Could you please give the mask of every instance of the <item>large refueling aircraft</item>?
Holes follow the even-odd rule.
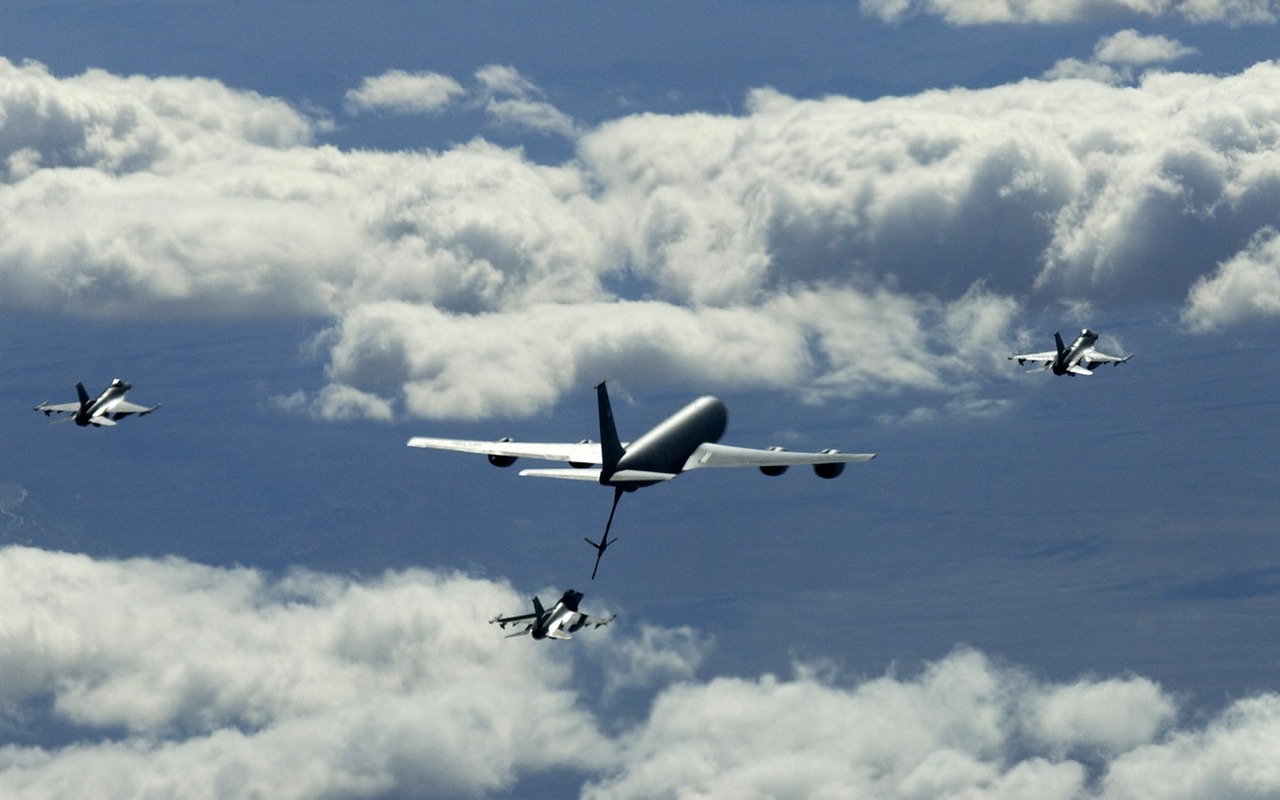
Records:
[[[872,460],[876,454],[841,453],[831,448],[817,453],[785,451],[780,447],[757,449],[717,444],[727,425],[727,410],[723,401],[707,395],[696,399],[632,442],[622,443],[618,436],[606,387],[603,381],[597,388],[600,441],[582,440],[576,443],[521,443],[508,438],[496,442],[414,437],[407,442],[408,446],[484,454],[495,467],[510,467],[519,457],[568,462],[569,468],[524,469],[518,474],[526,476],[590,481],[614,488],[614,499],[601,541],[587,540],[597,551],[593,580],[605,549],[615,541],[608,538],[616,507],[623,493],[670,480],[685,471],[713,467],[758,467],[765,475],[779,476],[793,465],[812,465],[817,476],[830,479],[840,475],[846,463]]]

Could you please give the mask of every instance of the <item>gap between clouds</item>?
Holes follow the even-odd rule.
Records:
[[[23,798],[234,797],[265,795],[287,798],[477,795],[519,787],[520,780],[556,771],[577,777],[584,797],[636,798],[695,792],[704,797],[825,796],[1123,799],[1268,798],[1280,791],[1280,695],[1244,697],[1198,723],[1179,720],[1178,698],[1141,676],[1083,677],[1068,683],[1044,683],[1019,668],[964,647],[914,673],[851,679],[821,665],[797,664],[791,677],[695,677],[709,642],[689,629],[661,629],[626,619],[567,644],[509,640],[484,622],[495,610],[522,608],[525,601],[505,583],[416,568],[361,580],[301,570],[274,577],[253,569],[208,567],[177,558],[112,560],[10,545],[0,550],[0,650],[6,667],[0,702],[7,743],[0,750],[0,790]],[[651,693],[647,717],[624,722],[608,694],[627,687]],[[38,731],[64,727],[61,744],[42,744]],[[593,673],[603,666],[616,682],[597,693]]]
[[[59,79],[40,64],[0,61],[5,90],[0,128],[3,308],[100,316],[330,315],[336,322],[313,342],[326,364],[327,387],[277,401],[322,416],[467,418],[534,414],[605,374],[643,385],[699,382],[699,389],[781,387],[821,401],[910,389],[935,392],[943,408],[960,409],[1000,369],[1023,306],[1068,301],[1107,310],[1154,302],[1181,304],[1184,324],[1196,331],[1280,316],[1280,260],[1273,245],[1280,214],[1280,62],[1263,62],[1237,75],[1214,76],[1146,71],[1133,87],[1069,78],[860,101],[839,97],[801,101],[764,88],[751,92],[744,115],[631,115],[582,132],[570,125],[577,157],[549,166],[480,139],[439,152],[344,151],[319,143],[328,127],[280,101],[201,79],[118,77],[98,70]],[[367,81],[347,99],[361,108],[437,107],[467,92],[441,75],[391,73]],[[544,102],[539,89],[509,66],[479,70],[473,95],[487,104]],[[1095,57],[1127,65],[1177,58],[1180,44],[1124,33],[1100,42]]]

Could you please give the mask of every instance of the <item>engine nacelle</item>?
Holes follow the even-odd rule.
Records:
[[[767,476],[774,477],[783,475],[789,469],[788,465],[775,465],[773,466],[763,466],[759,467],[760,471]],[[775,452],[781,451],[785,449],[780,446],[770,446],[767,450]]]
[[[844,462],[834,462],[830,463],[819,463],[813,465],[814,472],[819,477],[825,479],[833,479],[842,474],[846,465]],[[839,452],[833,449],[825,449],[821,452],[825,454]]]
[[[496,467],[509,467],[517,461],[517,456],[508,456],[489,454],[487,456],[489,463]],[[515,440],[510,437],[504,437],[498,442],[511,442]]]

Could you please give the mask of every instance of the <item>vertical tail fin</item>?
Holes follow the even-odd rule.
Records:
[[[80,404],[83,408],[84,407],[91,403],[91,399],[82,383],[77,383],[76,387]]]
[[[614,472],[625,451],[621,444],[617,433],[605,382],[596,385],[598,404],[602,464],[601,474],[602,482],[610,478]]]
[[[532,599],[535,613],[538,620],[541,620],[545,612],[540,600],[536,595]]]
[[[1055,332],[1054,336],[1057,352],[1060,359],[1066,353],[1066,348],[1059,332]]]

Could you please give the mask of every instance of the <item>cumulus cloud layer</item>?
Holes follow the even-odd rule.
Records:
[[[5,90],[0,127],[3,307],[93,315],[321,315],[334,321],[312,344],[326,360],[327,388],[279,399],[280,404],[327,417],[418,415],[443,419],[532,414],[605,375],[644,385],[698,382],[698,388],[787,387],[814,397],[850,398],[906,388],[938,393],[942,407],[957,409],[1009,348],[1010,332],[1025,303],[1072,299],[1103,307],[1152,301],[1184,306],[1189,326],[1200,329],[1280,315],[1271,301],[1245,295],[1276,269],[1272,232],[1280,222],[1280,62],[1265,62],[1231,77],[1148,72],[1132,88],[1079,79],[1032,81],[988,89],[939,91],[867,102],[838,97],[801,101],[764,88],[751,93],[744,115],[630,115],[581,132],[514,68],[488,66],[476,74],[477,96],[493,118],[574,138],[576,158],[550,166],[478,139],[442,152],[345,152],[319,143],[326,125],[275,100],[203,80],[122,78],[97,71],[60,79],[38,64],[0,61]],[[1182,51],[1175,41],[1113,37],[1098,48],[1125,64],[1173,58]],[[403,79],[446,86],[438,75]]]
[[[864,14],[891,22],[921,14],[936,15],[956,26],[995,24],[1053,24],[1138,16],[1155,17],[1178,16],[1194,23],[1261,24],[1275,22],[1280,16],[1280,3],[1275,0],[861,0],[860,6]]]
[[[216,569],[173,558],[114,561],[13,546],[0,550],[0,650],[6,668],[0,700],[6,743],[0,750],[0,789],[8,798],[420,797],[478,795],[516,786],[521,779],[555,771],[577,777],[585,797],[701,796],[706,797],[821,796],[1024,798],[1268,798],[1280,791],[1280,696],[1265,694],[1239,700],[1201,724],[1180,725],[1176,699],[1148,679],[1132,676],[1048,683],[964,648],[914,674],[853,680],[799,664],[792,677],[696,678],[705,645],[688,629],[666,630],[624,621],[566,644],[508,640],[483,621],[497,609],[520,609],[525,601],[504,584],[415,568],[361,581],[300,570],[275,578],[251,569]],[[582,676],[594,660],[619,677],[605,691],[648,686],[654,692],[648,714],[637,723],[610,718],[610,704],[593,698]],[[60,726],[59,744],[41,744],[39,731]]]

